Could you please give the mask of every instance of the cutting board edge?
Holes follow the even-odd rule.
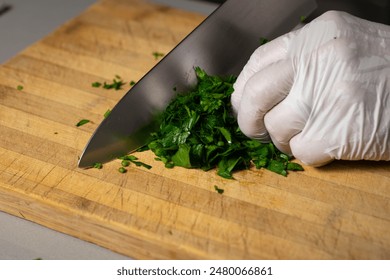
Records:
[[[205,259],[205,256],[190,253],[185,250],[178,250],[170,244],[162,244],[161,240],[154,239],[150,236],[142,232],[122,226],[118,222],[114,229],[115,223],[106,224],[106,221],[97,217],[98,219],[91,220],[75,211],[71,211],[58,205],[54,206],[38,198],[34,198],[25,194],[15,193],[11,190],[6,190],[0,187],[0,211],[34,223],[52,230],[80,239],[134,259],[142,259],[146,260],[157,259]],[[112,242],[112,237],[116,235],[118,242]],[[149,247],[158,248],[159,255],[154,248],[153,252]],[[80,231],[79,228],[89,229],[85,231]],[[75,227],[68,226],[79,224],[79,226]],[[30,211],[33,207],[34,211]]]

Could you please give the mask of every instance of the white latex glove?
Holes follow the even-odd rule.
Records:
[[[335,159],[356,160],[390,160],[390,26],[367,21],[342,12],[329,11],[302,28],[282,36],[258,48],[253,54],[236,81],[231,101],[241,129],[248,137],[258,139],[263,142],[271,140],[281,151],[292,155],[306,164],[317,166],[324,165]]]

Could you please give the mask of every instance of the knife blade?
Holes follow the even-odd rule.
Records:
[[[218,8],[209,16],[126,93],[112,110],[109,116],[102,121],[87,144],[77,164],[81,168],[91,167],[96,163],[103,163],[129,153],[146,144],[150,134],[156,127],[156,116],[164,110],[168,104],[175,96],[177,92],[182,92],[196,84],[196,78],[194,67],[198,66],[211,75],[238,75],[255,49],[259,47],[260,38],[272,39],[288,32],[298,25],[302,16],[308,16],[317,6],[315,0],[228,0]]]

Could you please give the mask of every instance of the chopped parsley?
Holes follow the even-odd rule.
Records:
[[[94,163],[93,166],[93,168],[100,169],[102,169],[103,165],[102,163]]]
[[[121,173],[126,173],[127,171],[127,169],[123,167],[121,167],[117,170]]]
[[[298,163],[292,163],[290,157],[282,153],[271,143],[261,143],[256,140],[250,139],[242,133],[233,114],[230,99],[236,77],[231,76],[227,77],[211,76],[197,66],[195,70],[199,82],[195,88],[183,94],[178,94],[176,98],[172,100],[160,117],[160,129],[151,134],[151,139],[147,146],[168,169],[178,165],[185,168],[198,168],[204,170],[217,169],[217,174],[225,178],[232,179],[234,171],[246,169],[253,165],[257,168],[264,168],[287,177],[288,170],[304,170]]]
[[[106,89],[113,89],[118,90],[122,89],[122,87],[125,83],[121,80],[119,80],[113,79],[113,82],[111,83],[104,82],[103,84],[103,88]]]
[[[164,53],[158,52],[154,52],[152,53],[155,59],[158,60],[158,59],[163,57],[166,55]]]
[[[91,121],[87,119],[83,119],[79,121],[76,125],[78,127],[79,127],[86,124],[90,122]]]
[[[219,188],[217,185],[214,185],[214,188],[216,191],[217,192],[220,194],[223,194],[224,193],[224,189]]]
[[[242,133],[233,114],[230,99],[236,77],[232,76],[224,77],[209,75],[199,67],[195,67],[195,71],[198,81],[197,85],[192,90],[177,95],[169,104],[166,109],[159,117],[160,128],[151,134],[151,139],[148,144],[138,149],[138,153],[150,149],[156,156],[155,160],[162,161],[167,169],[176,166],[187,168],[198,168],[206,171],[216,168],[218,176],[232,180],[234,171],[247,169],[254,165],[257,169],[264,168],[287,177],[288,171],[303,171],[302,165],[291,161],[292,158],[278,150],[273,143],[261,143],[256,140],[250,139]],[[140,161],[133,155],[120,156],[121,166],[117,169],[121,173],[127,173],[127,167],[132,164],[149,169],[153,167]],[[224,190],[215,185],[214,188],[218,193],[223,194]],[[89,122],[89,120],[83,119],[76,126],[80,126]],[[114,82],[123,83],[119,76],[115,76]],[[108,110],[103,116],[107,117],[112,111]],[[101,168],[100,164],[96,164],[95,168]],[[263,43],[269,41],[263,38]]]
[[[126,84],[119,75],[115,75],[115,78],[111,81],[113,82],[106,82],[106,81],[102,83],[97,81],[92,83],[92,87],[98,87],[96,88],[102,87],[105,89],[111,89],[120,90]]]
[[[94,82],[93,84],[92,82],[92,87],[99,87],[103,84],[99,82]]]
[[[111,110],[109,108],[104,114],[104,118],[106,118],[111,114]]]
[[[138,160],[138,158],[133,155],[127,155],[117,158],[121,160],[121,168],[124,168],[130,166],[131,163],[139,167],[143,167],[147,169],[151,169],[153,167],[149,165],[142,162]]]
[[[19,85],[15,88],[18,88],[16,89],[20,91],[24,89],[25,88],[21,85]]]

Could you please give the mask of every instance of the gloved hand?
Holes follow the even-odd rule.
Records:
[[[324,165],[335,159],[354,160],[390,160],[390,26],[363,20],[343,12],[330,11],[322,15],[300,29],[282,36],[258,48],[253,54],[236,81],[231,101],[242,132],[248,136],[264,142],[272,140],[279,150],[292,155],[306,164],[316,166]]]

